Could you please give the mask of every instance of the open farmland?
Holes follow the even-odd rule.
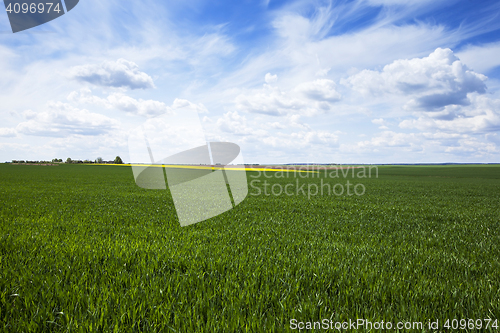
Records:
[[[362,183],[367,191],[362,195],[265,195],[250,187],[248,197],[232,210],[204,222],[181,228],[168,190],[146,190],[136,186],[129,166],[60,165],[56,167],[0,165],[0,330],[6,332],[71,331],[251,332],[290,331],[290,319],[307,322],[329,319],[340,322],[362,318],[374,321],[425,322],[423,331],[428,332],[427,321],[454,319],[500,318],[500,166],[380,166],[378,178],[329,177],[291,178],[267,178],[254,171],[247,173],[249,180],[285,185],[295,180],[309,184]],[[493,329],[468,329],[460,331],[498,331]]]

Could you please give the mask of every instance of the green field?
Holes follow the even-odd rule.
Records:
[[[2,164],[0,168],[0,331],[5,332],[133,332],[278,332],[291,330],[290,321],[311,322],[325,319],[340,322],[362,318],[372,321],[413,322],[440,321],[440,326],[447,319],[500,319],[500,166],[380,166],[378,178],[349,180],[366,186],[365,195],[267,196],[249,196],[236,208],[209,220],[181,229],[168,191],[141,189],[135,185],[130,167],[77,165],[43,166],[21,166]],[[285,185],[291,178],[266,178],[262,175],[259,180]],[[298,179],[311,185],[321,183],[321,178]],[[322,182],[345,183],[346,179],[326,178]],[[483,328],[457,330],[463,332],[499,330]],[[432,332],[426,327],[412,331]]]

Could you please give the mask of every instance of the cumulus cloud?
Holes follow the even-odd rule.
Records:
[[[224,132],[231,133],[237,135],[253,135],[256,131],[248,126],[246,117],[242,116],[236,111],[230,111],[225,114],[217,120],[217,125],[220,130]]]
[[[388,129],[387,125],[386,127],[386,121],[382,118],[378,118],[380,119],[373,119],[372,122],[373,123],[377,125],[379,125],[379,129]]]
[[[470,70],[455,56],[451,50],[438,48],[427,57],[408,60],[401,59],[385,66],[382,71],[364,70],[341,82],[350,86],[356,91],[366,96],[378,96],[390,94],[401,96],[406,96],[409,100],[406,105],[407,109],[438,110],[448,105],[467,105],[471,102],[468,97],[468,93],[485,93],[486,89],[485,83],[486,77]]]
[[[302,123],[299,115],[288,115],[282,118],[280,122],[268,122],[269,118],[260,116],[254,117],[251,115],[248,117],[242,115],[237,111],[231,111],[226,113],[216,121],[218,131],[224,136],[217,139],[222,140],[236,140],[240,142],[251,142],[253,148],[261,154],[266,154],[277,149],[276,153],[293,152],[303,155],[306,151],[306,155],[316,151],[328,151],[333,148],[338,146],[338,133],[333,133],[328,131],[315,129],[306,124]],[[233,138],[228,138],[224,135],[233,135]]]
[[[135,99],[123,93],[115,93],[110,95],[106,98],[101,98],[92,94],[91,90],[87,88],[83,88],[78,91],[74,91],[67,96],[68,100],[73,102],[96,105],[109,109],[116,109],[138,115],[148,117],[153,117],[167,113],[168,114],[184,108],[188,108],[199,113],[204,113],[208,112],[206,108],[202,103],[196,104],[184,99],[175,99],[172,106],[168,106],[163,102],[152,100]]]
[[[316,131],[314,130],[306,132],[304,131],[296,133],[292,133],[291,138],[294,139],[303,140],[305,145],[317,143],[316,144],[324,145],[332,145],[336,146],[338,143],[338,135],[327,131]]]
[[[276,82],[278,78],[277,75],[272,75],[269,73],[268,72],[265,76],[265,82],[268,84]]]
[[[443,111],[437,114],[430,112],[426,112],[416,119],[408,119],[401,122],[399,126],[406,129],[413,128],[426,131],[431,130],[439,130],[460,133],[483,133],[500,131],[500,100],[491,98],[485,95],[471,94],[471,104],[467,106],[460,106],[454,105],[446,106]]]
[[[0,128],[0,137],[15,137],[17,135],[17,131],[15,129],[11,128]]]
[[[274,122],[270,124],[269,125],[274,128],[286,128],[290,129],[297,128],[304,130],[308,130],[308,131],[312,130],[310,126],[301,119],[301,115],[295,114],[291,114],[281,118],[279,122]]]
[[[106,133],[118,127],[118,122],[101,114],[92,113],[84,109],[82,110],[75,108],[68,104],[60,102],[49,102],[45,111],[34,114],[29,112],[27,121],[20,123],[16,128],[17,132],[28,135],[51,137],[63,137],[74,134],[83,135],[97,135]]]
[[[300,149],[305,149],[309,150],[316,149],[329,148],[338,146],[338,135],[327,131],[307,130],[290,133],[279,132],[272,135],[264,136],[258,139],[263,143],[274,148],[293,149],[291,150]]]
[[[109,95],[107,98],[101,98],[92,94],[91,90],[87,88],[83,88],[78,91],[74,91],[68,95],[68,100],[73,102],[100,106],[109,109],[116,109],[142,116],[151,117],[167,113],[171,113],[172,111],[165,103],[152,100],[135,99],[122,93],[117,93]]]
[[[457,155],[471,155],[479,157],[492,154],[498,154],[500,151],[496,145],[491,143],[482,142],[472,137],[468,137],[458,141],[458,145],[456,146],[450,145],[444,149],[445,152]]]
[[[332,80],[324,79],[319,79],[314,81],[300,84],[290,91],[283,91],[279,88],[268,85],[264,85],[262,89],[254,91],[253,94],[246,95],[242,94],[236,98],[236,104],[238,109],[255,113],[259,113],[276,116],[284,116],[295,113],[309,116],[320,113],[323,113],[331,110],[334,103],[341,99],[341,95],[336,90],[336,85]]]
[[[267,123],[260,117],[249,119],[241,115],[236,111],[230,111],[217,120],[217,126],[220,132],[242,137],[243,142],[251,141],[254,147],[258,146],[260,150],[277,149],[282,152],[287,151],[293,151],[298,152],[302,149],[306,149],[309,152],[320,149],[328,149],[338,146],[338,134],[322,130],[316,130],[311,128],[307,125],[298,123],[299,115],[292,115],[285,117],[282,122]]]
[[[378,133],[369,139],[352,143],[345,143],[340,145],[340,151],[343,153],[351,154],[355,152],[359,154],[373,153],[378,154],[383,151],[388,151],[393,150],[399,153],[404,152],[419,152],[423,150],[423,138],[415,133],[399,133],[387,130],[380,133]]]
[[[123,59],[119,59],[116,61],[107,61],[99,65],[85,65],[72,67],[70,71],[70,77],[77,80],[91,83],[92,84],[100,86],[121,88],[124,87],[131,89],[146,89],[155,87],[153,80],[148,74],[140,71],[138,65],[133,62]]]
[[[147,117],[159,115],[170,112],[170,108],[166,104],[162,102],[151,100],[144,100],[140,99],[138,100],[126,95],[122,94],[113,94],[107,97],[107,101],[109,104],[110,108],[115,108],[124,111]]]
[[[413,148],[416,146],[417,136],[415,133],[398,133],[391,131],[383,131],[383,132],[375,136],[369,140],[362,141],[357,143],[357,147],[362,149],[365,148],[388,147]]]
[[[216,124],[219,131],[240,136],[252,136],[253,138],[258,137],[261,139],[268,136],[272,133],[277,131],[288,132],[298,129],[309,132],[313,132],[310,126],[302,121],[301,122],[300,115],[288,115],[281,118],[279,122],[268,122],[265,118],[260,116],[247,118],[236,111],[229,111],[217,120]]]
[[[172,105],[172,109],[177,110],[184,109],[182,108],[187,108],[195,111],[199,113],[207,113],[208,111],[206,107],[201,103],[196,104],[184,99],[182,99],[176,98],[173,103]]]
[[[297,86],[295,90],[300,93],[304,95],[309,99],[321,102],[323,101],[330,102],[335,102],[341,100],[341,95],[336,91],[336,87],[335,83],[331,80],[325,79],[319,79],[314,81],[301,84]]]
[[[88,88],[83,88],[79,90],[71,92],[67,97],[67,100],[77,103],[97,105],[103,107],[108,107],[108,104],[109,105],[107,100],[99,97],[92,94],[92,91]]]
[[[236,105],[238,109],[250,112],[278,116],[293,111],[299,111],[304,106],[302,101],[287,94],[276,87],[265,86],[265,88],[250,95],[239,95],[236,99]]]
[[[395,152],[395,158],[402,156],[401,152],[416,153],[420,154],[424,161],[428,161],[427,156],[434,154],[441,157],[440,161],[445,162],[447,154],[451,154],[455,156],[466,156],[477,157],[494,156],[500,151],[494,142],[488,142],[479,137],[466,134],[439,132],[440,131],[415,133],[400,133],[392,131],[384,131],[375,135],[370,139],[351,144],[343,144],[339,147],[342,153],[374,153],[379,155],[382,153],[386,154],[391,152]],[[415,155],[411,158],[415,161]]]

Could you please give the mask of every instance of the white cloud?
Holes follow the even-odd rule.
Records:
[[[494,158],[500,151],[496,143],[484,141],[482,137],[478,137],[466,134],[462,134],[441,132],[399,133],[392,131],[384,131],[375,135],[370,139],[351,144],[341,144],[340,151],[345,154],[357,154],[364,157],[368,154],[373,154],[373,158],[380,159],[384,163],[388,163],[388,155],[395,162],[401,162],[406,160],[413,161],[429,162],[433,160],[437,162],[447,162],[455,160],[457,158]],[[408,154],[412,154],[411,158],[408,158]]]
[[[299,111],[304,106],[302,101],[293,97],[286,93],[281,91],[278,87],[273,87],[266,85],[264,89],[255,91],[252,95],[246,95],[242,94],[237,97],[235,102],[238,109],[250,112],[277,116],[293,111]]]
[[[255,118],[250,119],[241,115],[236,111],[226,113],[226,114],[216,122],[220,135],[224,133],[231,136],[229,138],[218,136],[217,140],[229,140],[233,142],[239,141],[250,152],[262,156],[271,156],[275,158],[284,153],[293,153],[303,155],[313,155],[317,152],[327,152],[338,146],[338,134],[323,130],[319,130],[313,129],[306,124],[299,124],[299,115],[290,115],[286,117],[280,122],[268,122],[260,116]],[[251,148],[245,144],[250,144]],[[276,150],[279,150],[278,156]]]
[[[17,131],[15,129],[11,128],[0,128],[0,137],[15,137],[17,135]]]
[[[91,89],[87,88],[83,88],[77,91],[74,91],[68,94],[67,99],[69,101],[77,103],[97,105],[103,107],[109,107],[110,104],[107,100],[94,95],[92,93]]]
[[[213,132],[213,137],[220,141],[240,142],[243,148],[251,155],[267,156],[272,159],[283,157],[288,154],[298,154],[304,158],[313,158],[316,154],[328,152],[338,147],[338,133],[333,133],[327,130],[313,129],[307,124],[301,123],[299,115],[288,115],[280,119],[280,122],[269,122],[270,116],[256,116],[251,114],[244,116],[236,111],[230,111],[217,120],[217,133]]]
[[[434,110],[442,108],[448,105],[466,105],[470,102],[466,94],[474,92],[484,93],[486,89],[484,82],[486,77],[470,70],[455,56],[451,50],[438,48],[427,57],[408,60],[401,59],[385,66],[382,71],[364,70],[357,74],[350,77],[342,82],[365,96],[403,95],[411,99],[405,105],[409,108],[418,108],[426,110]]]
[[[324,38],[337,21],[336,16],[340,14],[345,8],[347,6],[340,4],[334,7],[331,3],[326,6],[320,6],[316,7],[310,18],[299,15],[295,13],[287,12],[282,13],[273,23],[274,26],[279,34],[293,43],[296,44],[313,39],[317,39]]]
[[[28,119],[26,120],[32,119],[36,117],[37,113],[31,110],[24,110],[26,111],[22,112],[22,116],[26,119]]]
[[[297,86],[295,90],[296,91],[305,95],[309,99],[321,102],[323,101],[330,102],[338,102],[341,98],[341,94],[336,91],[336,87],[335,83],[331,80],[325,79],[319,79],[314,81],[310,82],[303,83]]]
[[[338,146],[338,136],[337,134],[326,131],[308,130],[310,131],[303,131],[288,133],[279,132],[271,135],[260,137],[259,140],[268,147],[280,148],[288,150],[307,149],[308,151],[325,149],[323,150],[326,151],[331,148]]]
[[[478,46],[476,45],[467,47],[463,50],[455,54],[460,58],[462,62],[466,64],[474,70],[478,72],[484,73],[500,65],[500,42],[496,42]]]
[[[290,91],[286,92],[277,87],[266,85],[261,89],[253,91],[253,94],[241,94],[236,99],[237,109],[244,110],[250,112],[278,116],[283,116],[294,113],[309,116],[320,113],[324,113],[331,110],[334,103],[340,100],[341,96],[336,90],[336,85],[332,80],[324,79],[317,80],[300,84]]]
[[[486,134],[486,139],[490,142],[491,142],[495,143],[499,148],[500,146],[500,134],[498,133],[490,133]]]
[[[265,76],[265,81],[268,85],[269,84],[276,82],[278,78],[277,75],[272,75],[269,73],[268,72]]]
[[[201,103],[196,104],[184,99],[182,99],[176,98],[173,103],[171,108],[175,110],[179,110],[184,108],[188,108],[192,110],[194,110],[199,113],[207,113],[208,111],[206,107]]]
[[[0,80],[0,88],[3,90],[9,86],[16,77],[15,67],[12,66],[16,58],[16,54],[14,51],[7,48],[0,44],[0,71],[2,74],[2,80]]]
[[[138,65],[133,62],[123,59],[119,59],[116,61],[106,61],[99,65],[85,65],[72,67],[70,71],[70,77],[77,80],[91,83],[95,85],[109,87],[114,87],[118,88],[125,87],[132,89],[146,89],[155,87],[153,80],[148,74],[140,71]]]
[[[165,103],[157,101],[151,100],[143,100],[141,99],[137,100],[124,94],[118,93],[117,94],[113,94],[107,97],[107,101],[110,107],[142,116],[146,116],[149,117],[171,112],[171,110]]]
[[[17,132],[28,135],[51,137],[63,137],[75,134],[88,136],[106,133],[118,127],[117,121],[97,113],[92,113],[87,110],[83,110],[77,109],[68,104],[57,102],[49,102],[45,111],[40,112],[35,114],[29,113],[28,121],[19,123],[16,128]]]
[[[319,69],[315,74],[316,76],[320,76],[321,77],[325,76],[330,72],[331,68],[321,68],[323,69]]]
[[[299,115],[288,115],[281,118],[279,122],[269,122],[267,116],[262,116],[254,117],[249,113],[250,119],[245,116],[240,115],[237,111],[229,111],[216,121],[218,131],[239,136],[246,136],[259,137],[258,141],[270,135],[278,130],[283,130],[284,133],[288,132],[290,134],[295,129],[299,129],[308,132],[314,132],[309,125],[302,122]]]
[[[290,114],[286,116],[281,118],[279,122],[275,122],[269,125],[276,128],[282,128],[291,129],[296,128],[304,130],[311,131],[312,129],[310,126],[301,119],[301,115],[295,114]],[[259,118],[259,123],[261,123]]]
[[[400,21],[396,26],[390,22],[380,23],[378,19],[373,24],[363,29],[342,33],[337,26],[339,19],[346,24],[350,18],[358,20],[359,10],[366,9],[365,3],[359,8],[352,8],[354,2],[349,5],[343,4],[330,8],[331,12],[328,21],[318,15],[311,18],[301,17],[296,19],[308,26],[323,26],[327,28],[309,28],[314,32],[305,34],[291,22],[286,23],[285,17],[291,16],[277,15],[275,22],[287,24],[274,24],[278,38],[274,47],[256,56],[249,57],[238,69],[222,79],[214,89],[227,92],[235,88],[255,87],[260,84],[263,75],[279,70],[279,80],[281,89],[286,91],[304,82],[310,81],[319,76],[323,76],[336,82],[347,75],[353,75],[361,70],[378,68],[399,59],[408,59],[428,55],[439,47],[453,47],[463,31],[449,31],[445,26],[421,23],[401,25]],[[331,22],[335,23],[330,33],[340,32],[337,34],[323,36],[323,30],[328,31]],[[271,111],[255,108],[260,112],[271,113]],[[338,6],[344,8],[337,11]],[[348,94],[343,93],[346,99]]]
[[[186,108],[197,111],[199,113],[204,113],[208,112],[205,106],[201,103],[196,104],[184,99],[175,99],[172,106],[168,106],[163,102],[152,100],[135,99],[123,93],[115,93],[110,95],[106,98],[101,98],[92,94],[91,90],[87,88],[83,88],[78,91],[74,91],[68,95],[67,99],[71,102],[88,104],[100,106],[109,109],[115,109],[146,117],[153,117],[167,113],[168,114],[176,110],[180,110]]]
[[[407,25],[399,26],[387,25],[383,27],[371,28],[347,34],[341,34],[324,38],[307,37],[299,42],[293,41],[303,37],[295,37],[285,40],[279,51],[274,54],[267,54],[268,62],[275,61],[274,66],[288,66],[290,71],[281,75],[282,80],[299,76],[306,77],[313,73],[321,73],[326,69],[330,69],[331,75],[337,78],[342,77],[346,71],[352,68],[373,68],[401,58],[420,56],[424,52],[431,51],[442,45],[453,45],[448,35],[441,26],[434,26],[423,24]],[[278,34],[301,34],[290,25],[290,27],[279,27]]]
[[[320,145],[337,146],[338,142],[338,135],[327,131],[310,131],[307,132],[292,133],[292,138],[300,140],[304,140],[304,144],[306,145],[315,143]]]
[[[257,133],[255,132],[260,132],[261,135],[263,130],[257,130],[253,129],[248,126],[246,117],[239,115],[237,111],[232,112],[228,112],[221,117],[217,121],[217,125],[220,130],[224,132],[231,133],[237,135],[252,135]]]
[[[10,160],[22,160],[26,159],[26,156],[30,156],[33,154],[33,147],[28,144],[14,143],[0,143],[0,151],[9,153],[11,157]],[[29,155],[26,155],[26,153],[29,153]]]
[[[399,126],[406,129],[415,128],[424,131],[438,130],[457,133],[482,133],[500,131],[500,100],[491,98],[487,95],[469,94],[471,104],[466,106],[450,105],[445,107],[443,111],[438,113],[428,112],[424,113],[417,119],[408,119],[401,122]]]
[[[382,147],[396,147],[403,148],[406,150],[414,150],[417,145],[417,135],[414,133],[398,133],[391,131],[383,131],[382,133],[378,134],[369,140],[362,141],[357,143],[357,147],[361,149],[367,149]]]
[[[274,129],[285,129],[286,127],[285,125],[280,122],[274,122],[268,125],[270,126],[270,127]]]
[[[207,59],[207,57],[215,56],[218,57],[223,56],[227,56],[234,52],[236,48],[225,35],[219,32],[214,33],[206,34],[197,39],[190,47],[192,48],[191,52],[194,56],[195,54],[199,55],[193,59],[188,59],[188,61],[192,61],[194,63],[200,63]]]
[[[482,142],[475,138],[471,137],[468,137],[458,140],[458,146],[451,145],[444,147],[444,152],[459,155],[471,155],[479,157],[490,154],[495,155],[499,153],[500,151],[496,145],[492,143]]]
[[[377,125],[379,125],[379,129],[388,129],[387,125],[386,127],[386,121],[382,118],[378,118],[380,119],[373,119],[372,122],[373,123]]]

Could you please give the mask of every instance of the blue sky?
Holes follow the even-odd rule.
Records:
[[[500,3],[496,1],[363,0],[341,1],[152,1],[113,1],[82,0],[72,11],[49,23],[12,35],[6,12],[0,13],[0,161],[62,158],[85,159],[113,159],[117,154],[129,162],[128,135],[138,126],[150,118],[167,113],[178,114],[186,110],[197,111],[208,141],[227,141],[239,144],[246,163],[332,162],[342,163],[500,162]]]

